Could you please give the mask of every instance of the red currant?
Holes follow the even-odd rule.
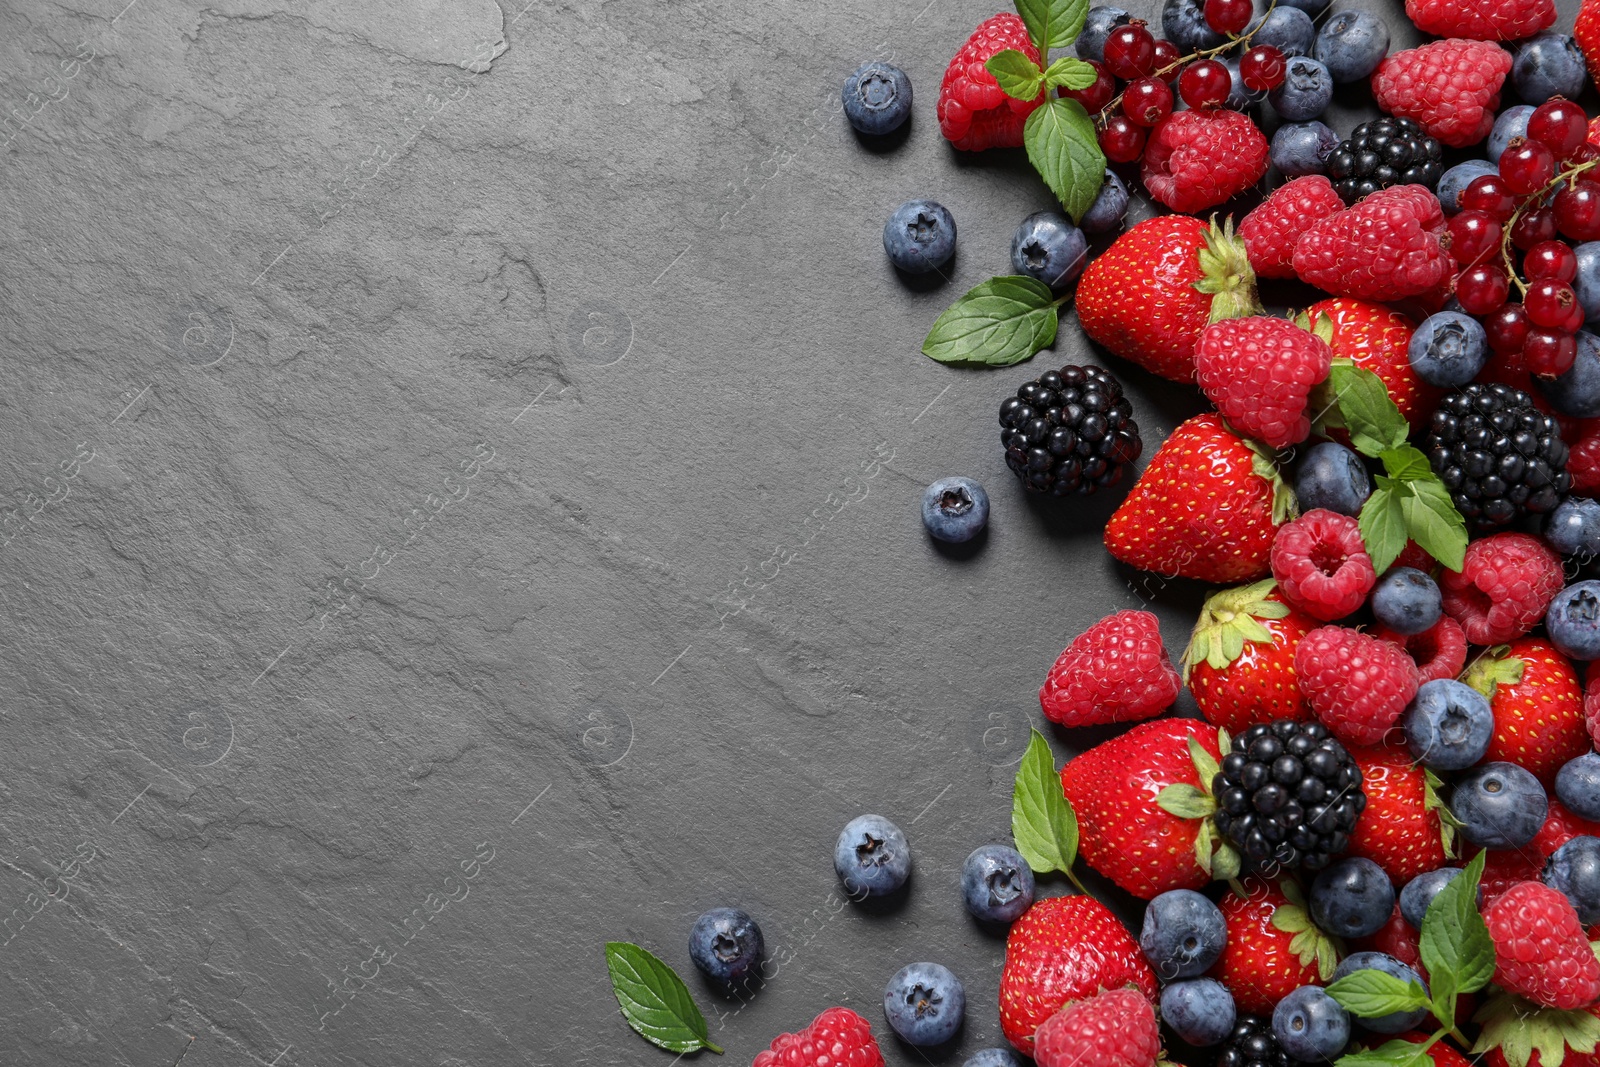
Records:
[[[1115,163],[1127,163],[1138,159],[1143,151],[1146,139],[1146,131],[1119,112],[1107,116],[1098,136],[1101,149],[1107,159]]]
[[[1600,161],[1600,146],[1587,141],[1575,150],[1567,159],[1569,163],[1576,165]]]
[[[1143,21],[1136,19],[1113,30],[1104,44],[1104,64],[1115,77],[1130,81],[1150,74],[1154,68],[1155,40]]]
[[[1173,42],[1163,39],[1157,39],[1155,43],[1154,72],[1170,84],[1175,80],[1178,74],[1178,62],[1182,56],[1179,49]]]
[[[1267,92],[1282,84],[1286,76],[1286,60],[1280,49],[1269,45],[1259,45],[1246,52],[1239,61],[1241,79],[1246,87],[1256,92]]]
[[[1529,118],[1527,129],[1528,139],[1544,144],[1557,159],[1567,159],[1586,140],[1588,119],[1582,108],[1570,101],[1560,97],[1556,97],[1538,106]]]
[[[1207,59],[1192,63],[1185,68],[1179,76],[1178,87],[1179,94],[1188,106],[1197,110],[1218,107],[1226,101],[1232,89],[1231,75],[1227,67],[1219,61]]]
[[[1244,31],[1253,12],[1253,3],[1249,0],[1205,0],[1203,11],[1205,21],[1215,32],[1226,35],[1234,35]]]
[[[1483,323],[1490,348],[1497,354],[1504,355],[1521,353],[1529,328],[1528,318],[1522,303],[1508,302],[1485,317]]]
[[[1569,282],[1575,277],[1577,269],[1577,257],[1575,251],[1562,241],[1544,241],[1535,245],[1527,251],[1523,265],[1526,276],[1531,280],[1552,280],[1560,282]]]
[[[1129,84],[1124,91],[1122,107],[1129,120],[1143,127],[1153,127],[1169,115],[1173,106],[1173,94],[1167,84],[1156,77],[1151,76],[1139,79]]]
[[[1546,279],[1533,281],[1522,299],[1530,321],[1536,327],[1560,330],[1570,318],[1571,310],[1576,303],[1576,297],[1571,287],[1563,282]]]
[[[1556,160],[1550,149],[1540,142],[1521,138],[1513,138],[1500,158],[1498,166],[1499,173],[1511,193],[1519,196],[1531,194],[1545,187],[1554,177],[1556,170]]]
[[[1573,334],[1544,328],[1529,328],[1522,351],[1523,362],[1528,371],[1539,377],[1553,378],[1570,370],[1576,359],[1576,338]]]
[[[1504,182],[1498,174],[1481,176],[1472,180],[1458,197],[1459,208],[1485,211],[1503,223],[1511,217],[1515,209],[1515,199],[1506,187]]]
[[[1509,283],[1504,272],[1499,266],[1484,264],[1466,269],[1456,277],[1456,298],[1466,313],[1476,316],[1484,316],[1497,309],[1505,302],[1509,289]]]
[[[1461,211],[1451,217],[1448,224],[1451,240],[1449,249],[1458,264],[1466,266],[1481,260],[1499,247],[1502,235],[1500,222],[1485,211],[1473,209]]]
[[[1551,208],[1545,207],[1529,211],[1520,216],[1511,228],[1510,234],[1512,242],[1517,248],[1524,251],[1543,241],[1556,239],[1557,233],[1555,214]]]
[[[1582,242],[1600,239],[1600,183],[1584,178],[1580,178],[1569,185],[1564,184],[1558,191],[1554,199],[1554,218],[1557,227],[1562,234],[1573,240]]]

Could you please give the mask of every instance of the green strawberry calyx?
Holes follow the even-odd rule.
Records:
[[[1526,1067],[1536,1051],[1542,1067],[1560,1067],[1568,1050],[1582,1054],[1592,1054],[1600,1043],[1600,1019],[1581,1009],[1566,1010],[1543,1008],[1512,994],[1502,993],[1490,999],[1473,1017],[1482,1025],[1482,1032],[1470,1051],[1476,1055],[1498,1047],[1510,1067]]]
[[[1217,806],[1212,790],[1212,782],[1221,770],[1218,763],[1191,733],[1187,740],[1189,753],[1199,785],[1176,783],[1164,787],[1157,796],[1156,803],[1162,810],[1183,819],[1200,821],[1194,846],[1195,859],[1200,868],[1215,880],[1231,880],[1238,877],[1242,867],[1242,860],[1236,849],[1218,835],[1213,818]],[[1232,744],[1227,730],[1218,728],[1218,751],[1227,752]]]
[[[1424,810],[1438,813],[1440,821],[1440,836],[1445,858],[1452,859],[1457,856],[1456,843],[1457,832],[1463,825],[1441,799],[1442,781],[1433,771],[1424,769]]]
[[[1337,940],[1320,929],[1311,918],[1305,899],[1297,883],[1287,878],[1279,881],[1279,888],[1289,902],[1275,908],[1271,921],[1273,928],[1293,935],[1289,947],[1303,967],[1315,962],[1320,979],[1324,982],[1330,980],[1342,954],[1342,948]]]
[[[1182,659],[1182,675],[1187,683],[1191,669],[1203,662],[1215,670],[1224,670],[1241,656],[1247,643],[1272,643],[1275,635],[1262,621],[1286,618],[1290,612],[1289,605],[1268,596],[1276,587],[1276,581],[1270,578],[1255,583],[1217,592],[1206,599]]]
[[[1299,516],[1299,510],[1297,500],[1293,491],[1282,477],[1276,454],[1266,445],[1241,435],[1239,439],[1252,454],[1252,473],[1268,482],[1272,490],[1271,520],[1276,527]]]
[[[1208,323],[1264,313],[1264,309],[1257,295],[1256,278],[1243,241],[1236,236],[1231,216],[1220,227],[1213,216],[1198,255],[1201,277],[1193,284],[1196,290],[1212,297]]]
[[[1509,654],[1509,646],[1501,645],[1490,649],[1471,664],[1462,676],[1462,681],[1492,701],[1500,685],[1515,685],[1521,681],[1527,664],[1522,657]]]

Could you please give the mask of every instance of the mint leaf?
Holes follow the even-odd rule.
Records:
[[[1431,902],[1425,914],[1420,935],[1420,957],[1430,977],[1436,1000],[1441,1001],[1458,993],[1473,993],[1483,988],[1494,974],[1495,960],[1493,944],[1477,906],[1477,892],[1486,857],[1481,851]],[[1452,1003],[1447,1012],[1453,1017],[1454,1011]]]
[[[1007,366],[1023,361],[1054,341],[1058,326],[1058,301],[1044,283],[1027,276],[1000,276],[982,282],[945,310],[935,322],[921,348],[924,354],[937,361],[957,364]]]
[[[1024,140],[1029,160],[1075,222],[1092,206],[1104,181],[1105,158],[1099,147],[1093,123],[1082,105],[1070,98],[1052,98],[1034,110],[1025,121]]]
[[[1088,10],[1088,0],[1015,0],[1015,5],[1041,55],[1047,59],[1049,51],[1054,48],[1062,48],[1072,44],[1082,29]]]
[[[1420,546],[1448,569],[1459,572],[1463,564],[1468,538],[1464,519],[1456,508],[1446,487],[1430,470],[1427,477],[1414,479],[1407,483],[1408,495],[1401,501],[1408,535]]]
[[[1335,1063],[1335,1067],[1432,1067],[1433,1061],[1427,1050],[1427,1044],[1410,1042],[1395,1038],[1377,1047],[1342,1056]]]
[[[1378,458],[1382,461],[1389,476],[1397,480],[1404,481],[1433,477],[1432,468],[1426,456],[1419,450],[1408,444],[1382,452]]]
[[[1329,382],[1337,405],[1354,447],[1365,455],[1377,457],[1386,451],[1398,449],[1405,445],[1409,434],[1409,425],[1399,412],[1381,379],[1371,371],[1354,365],[1338,363],[1330,371]]]
[[[707,1023],[681,978],[665,963],[643,948],[627,942],[607,942],[605,952],[613,990],[624,1017],[631,1027],[648,1041],[667,1050],[683,1053],[704,1049],[720,1054],[724,1051],[709,1040]]]
[[[1049,86],[1075,91],[1086,89],[1093,85],[1098,78],[1098,74],[1094,67],[1085,61],[1069,56],[1064,56],[1050,64],[1045,73],[1045,83]]]
[[[1023,101],[1032,101],[1038,96],[1044,84],[1045,75],[1034,61],[1020,51],[1008,49],[996,53],[986,62],[986,67],[995,77],[1001,89],[1008,95]]]
[[[1402,980],[1386,973],[1372,969],[1360,969],[1334,982],[1325,989],[1329,995],[1351,1013],[1363,1018],[1375,1018],[1397,1012],[1408,1012],[1429,1004],[1429,998],[1420,983]]]
[[[1405,548],[1407,539],[1406,524],[1399,489],[1390,478],[1380,477],[1376,479],[1377,487],[1364,504],[1358,516],[1358,527],[1376,572],[1382,574]]]
[[[1016,847],[1037,875],[1053,870],[1068,874],[1076,857],[1079,832],[1075,814],[1065,797],[1048,743],[1038,730],[1034,729],[1017,771],[1013,794],[1012,831]]]

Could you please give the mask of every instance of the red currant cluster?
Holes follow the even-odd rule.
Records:
[[[1449,220],[1450,250],[1460,268],[1455,281],[1455,295],[1463,310],[1483,320],[1491,350],[1539,377],[1554,377],[1570,370],[1576,355],[1576,335],[1586,317],[1571,286],[1579,261],[1570,243],[1600,239],[1600,182],[1585,175],[1600,161],[1600,147],[1587,142],[1588,115],[1576,103],[1557,97],[1538,107],[1530,117],[1526,137],[1512,139],[1498,162],[1498,173],[1476,177],[1459,196],[1460,211]],[[1509,300],[1514,285],[1521,300]],[[1521,252],[1521,275],[1515,261]]]
[[[1205,0],[1204,16],[1210,28],[1231,38],[1221,47],[1183,56],[1172,42],[1154,37],[1143,21],[1136,19],[1113,30],[1104,44],[1103,62],[1090,61],[1099,76],[1088,88],[1061,94],[1079,101],[1097,120],[1099,142],[1106,157],[1114,163],[1129,163],[1141,157],[1149,130],[1169,116],[1174,108],[1173,82],[1179,97],[1193,110],[1224,106],[1232,90],[1232,76],[1228,68],[1214,57],[1249,41],[1238,37],[1254,14],[1252,0]],[[1286,58],[1278,48],[1262,45],[1248,48],[1239,59],[1241,81],[1253,92],[1266,92],[1282,84],[1286,75]]]

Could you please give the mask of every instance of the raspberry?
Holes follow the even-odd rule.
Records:
[[[1238,236],[1243,240],[1251,265],[1258,276],[1277,278],[1295,277],[1292,261],[1297,240],[1315,222],[1343,210],[1344,205],[1328,178],[1319,174],[1297,178],[1280,187],[1248,214],[1238,228]]]
[[[1400,647],[1411,657],[1417,668],[1419,684],[1446,678],[1456,678],[1465,666],[1467,647],[1467,640],[1460,624],[1448,616],[1442,616],[1436,624],[1429,629],[1413,635],[1401,635],[1380,626],[1374,629],[1373,636],[1393,643]]]
[[[1307,634],[1296,648],[1295,668],[1301,691],[1320,720],[1344,742],[1369,746],[1382,740],[1413,697],[1418,686],[1417,669],[1405,652],[1394,644],[1351,629],[1327,625]]]
[[[994,54],[1007,49],[1019,51],[1037,64],[1040,57],[1021,18],[1010,11],[991,16],[979,25],[949,64],[942,80],[936,111],[942,134],[959,150],[977,151],[995,147],[1019,147],[1023,145],[1023,128],[1028,115],[1046,99],[1044,89],[1031,101],[1020,101],[1004,93],[985,64]]]
[[[1378,301],[1393,301],[1425,293],[1445,283],[1454,272],[1454,262],[1440,240],[1448,232],[1442,209],[1435,195],[1420,185],[1395,186],[1369,195],[1357,205],[1314,222],[1298,240],[1292,262],[1296,274],[1305,281],[1334,294]]]
[[[1469,643],[1494,646],[1526,634],[1542,617],[1553,598],[1563,585],[1563,569],[1559,557],[1539,539],[1524,533],[1504,532],[1473,540],[1467,547],[1461,572],[1446,570],[1439,576],[1444,612],[1460,623]]]
[[[1321,338],[1285,319],[1261,315],[1218,321],[1203,329],[1196,343],[1195,362],[1198,385],[1219,411],[1242,433],[1280,449],[1304,440],[1310,434],[1310,421],[1306,413],[1311,389],[1328,377],[1334,353]]]
[[[1252,186],[1267,171],[1269,144],[1250,117],[1228,109],[1175,111],[1150,133],[1141,170],[1145,187],[1156,200],[1177,212],[1194,213],[1219,204]]]
[[[1464,39],[1448,39],[1392,54],[1381,62],[1371,78],[1378,107],[1392,115],[1416,120],[1428,134],[1449,147],[1466,147],[1485,139],[1493,126],[1500,90],[1512,66],[1512,56],[1496,44]],[[1439,0],[1465,9],[1458,0]]]
[[[1163,645],[1156,615],[1146,611],[1123,610],[1101,620],[1074,639],[1056,661],[1040,691],[1040,701],[1045,717],[1069,727],[1136,721],[1155,717],[1174,702],[1182,683]]]
[[[1527,881],[1511,887],[1483,912],[1494,945],[1496,960],[1495,983],[1542,1006],[1564,1009],[1582,1008],[1600,998],[1600,966],[1572,904],[1562,893],[1539,882]]]
[[[755,1055],[752,1067],[884,1067],[884,1060],[867,1021],[850,1009],[835,1006],[820,1013],[809,1026],[795,1033],[782,1033],[773,1040],[769,1049]]]
[[[1271,551],[1271,569],[1286,602],[1325,623],[1348,615],[1362,605],[1376,581],[1375,569],[1364,545],[1356,519],[1324,509],[1315,509],[1278,528]]]
[[[1486,0],[1482,3],[1463,3],[1459,0],[1406,0],[1406,13],[1413,23],[1425,33],[1441,38],[1464,38],[1483,41],[1513,41],[1532,36],[1554,24],[1557,14],[1553,0]]]
[[[1138,989],[1125,987],[1101,992],[1087,999],[1071,1002],[1044,1022],[1035,1033],[1033,1054],[1038,1067],[1151,1067],[1160,1055],[1160,1033],[1151,1004]]]

